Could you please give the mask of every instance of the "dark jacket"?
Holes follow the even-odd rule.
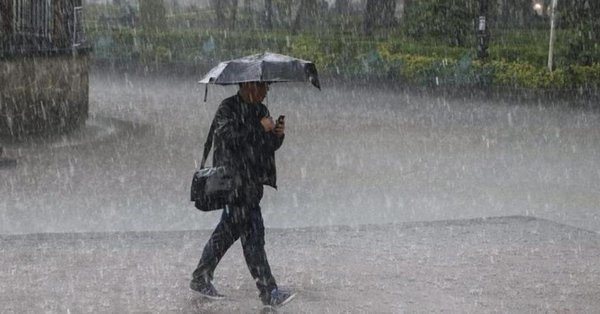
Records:
[[[265,132],[260,122],[262,118],[269,116],[269,111],[264,104],[245,104],[238,94],[224,100],[219,106],[213,122],[215,124],[213,166],[225,166],[241,177],[244,182],[263,184],[276,188],[276,178],[275,151],[283,144],[283,137],[279,138],[273,132]]]

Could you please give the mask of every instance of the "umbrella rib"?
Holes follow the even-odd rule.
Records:
[[[264,60],[261,60],[260,69],[260,75],[259,79],[262,83],[263,79],[263,74],[264,64]]]

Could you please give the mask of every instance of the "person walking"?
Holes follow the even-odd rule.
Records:
[[[220,299],[224,298],[212,284],[214,272],[219,262],[234,242],[240,238],[246,263],[259,291],[259,298],[265,306],[278,307],[284,305],[296,296],[288,290],[278,287],[269,265],[264,247],[265,243],[265,233],[260,204],[263,194],[263,184],[276,188],[275,151],[281,147],[285,136],[285,123],[282,117],[275,123],[263,101],[267,95],[269,84],[264,82],[245,82],[239,84],[239,90],[237,94],[224,100],[218,108],[213,122],[214,132],[214,143],[213,166],[224,166],[232,171],[241,182],[237,198],[224,208],[219,222],[205,246],[197,267],[193,273],[190,288],[211,299]]]

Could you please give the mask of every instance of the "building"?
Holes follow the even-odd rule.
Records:
[[[0,0],[0,135],[16,137],[31,134],[63,132],[74,129],[85,122],[88,114],[88,94],[89,48],[85,43],[82,20],[83,16],[82,0]]]

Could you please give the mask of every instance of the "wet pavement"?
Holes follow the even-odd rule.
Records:
[[[522,101],[494,99],[449,98],[411,91],[388,89],[374,85],[331,84],[324,79],[322,92],[305,84],[277,84],[272,86],[268,102],[273,116],[286,113],[287,133],[284,145],[277,154],[279,192],[267,188],[263,204],[266,226],[278,228],[391,223],[514,215],[534,216],[600,232],[600,113],[598,109],[574,105],[567,101]],[[85,129],[70,135],[13,143],[4,141],[0,143],[18,163],[17,168],[0,170],[0,234],[60,232],[178,230],[211,229],[216,223],[219,213],[202,214],[196,211],[187,198],[192,173],[201,158],[201,150],[209,124],[220,100],[234,93],[236,88],[211,86],[207,103],[202,102],[204,90],[193,77],[129,75],[95,71],[90,78],[90,118]]]
[[[463,313],[594,313],[600,306],[600,269],[597,262],[600,257],[600,236],[596,233],[530,217],[515,216],[499,218],[358,226],[318,227],[267,230],[267,252],[278,283],[297,292],[298,297],[278,312],[285,313],[424,313],[440,312]],[[209,231],[173,231],[167,232],[88,233],[80,234],[45,234],[1,236],[0,301],[3,313],[237,313],[263,313],[253,281],[245,265],[239,241],[228,251],[215,272],[215,287],[228,298],[221,301],[207,301],[188,288],[190,276],[197,263],[203,245],[209,235]]]
[[[600,232],[600,112],[594,107],[574,105],[567,101],[524,101],[446,97],[370,85],[326,84],[321,92],[303,84],[273,85],[268,100],[272,115],[286,114],[287,132],[285,143],[277,154],[279,191],[267,189],[262,204],[267,234],[267,252],[280,284],[298,291],[300,296],[282,312],[592,312],[598,309]],[[6,313],[73,312],[253,312],[262,311],[238,244],[234,245],[217,270],[215,286],[230,297],[225,301],[207,302],[188,289],[189,276],[220,213],[199,213],[188,200],[191,176],[199,160],[208,127],[219,101],[235,92],[233,87],[210,87],[208,103],[201,102],[205,91],[190,77],[129,75],[94,72],[90,79],[90,117],[85,128],[72,134],[16,142],[3,139],[0,144],[17,165],[0,169],[0,303]]]

